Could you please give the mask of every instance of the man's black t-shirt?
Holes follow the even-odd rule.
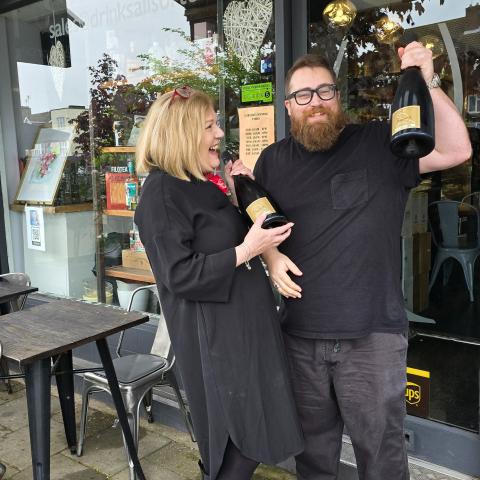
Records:
[[[286,331],[297,336],[313,338],[357,338],[373,332],[401,333],[407,329],[407,323],[401,289],[401,229],[408,192],[420,182],[418,160],[398,159],[389,150],[390,131],[387,123],[371,122],[364,125],[348,125],[342,132],[337,142],[330,150],[323,152],[309,152],[291,136],[271,145],[262,152],[254,171],[255,178],[273,197],[290,221],[295,223],[290,237],[278,248],[304,272],[299,278],[292,274],[293,280],[302,287],[302,299],[286,299],[286,320],[284,326]]]

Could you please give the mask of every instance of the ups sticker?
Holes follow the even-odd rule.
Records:
[[[408,414],[425,418],[429,417],[429,398],[430,376],[430,372],[407,367],[407,382],[405,394],[406,404]]]
[[[406,402],[411,405],[415,405],[419,403],[421,400],[421,386],[415,383],[411,382],[407,382],[406,393]]]

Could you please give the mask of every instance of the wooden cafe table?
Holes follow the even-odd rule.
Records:
[[[37,287],[28,286],[20,285],[6,281],[2,281],[0,277],[0,304],[9,303],[9,310],[18,310],[15,307],[16,303],[15,301],[20,297],[24,295],[38,291]]]
[[[148,316],[142,313],[130,312],[101,305],[87,304],[79,301],[61,300],[47,303],[28,309],[7,314],[0,317],[0,339],[3,345],[3,354],[7,359],[18,363],[25,373],[26,390],[33,472],[33,480],[50,480],[50,421],[51,407],[50,391],[51,359],[55,362],[55,374],[68,446],[73,454],[76,450],[76,437],[72,351],[73,348],[95,341],[97,346],[125,440],[139,480],[145,479],[136,451],[107,343],[106,337],[131,327],[148,321]]]

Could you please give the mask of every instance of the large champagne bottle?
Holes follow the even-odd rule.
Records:
[[[275,202],[265,189],[247,175],[234,175],[233,178],[235,190],[239,208],[243,215],[252,223],[263,213],[268,213],[262,225],[262,228],[273,228],[289,223],[286,217],[281,211]],[[229,152],[224,152],[221,157],[225,163],[233,159]]]
[[[417,158],[426,156],[432,151],[435,145],[434,134],[434,110],[429,90],[418,67],[409,67],[402,73],[392,106],[391,133],[391,140],[390,144],[391,150],[395,155],[405,158]]]

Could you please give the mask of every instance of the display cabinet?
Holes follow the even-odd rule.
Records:
[[[135,146],[117,146],[101,148],[102,159],[92,173],[93,182],[96,240],[96,254],[95,269],[97,276],[97,288],[99,301],[105,302],[105,281],[115,284],[122,282],[142,284],[147,283],[154,283],[154,278],[145,253],[142,248],[133,220],[135,210],[127,209],[125,183],[128,179],[127,162],[134,159]]]

